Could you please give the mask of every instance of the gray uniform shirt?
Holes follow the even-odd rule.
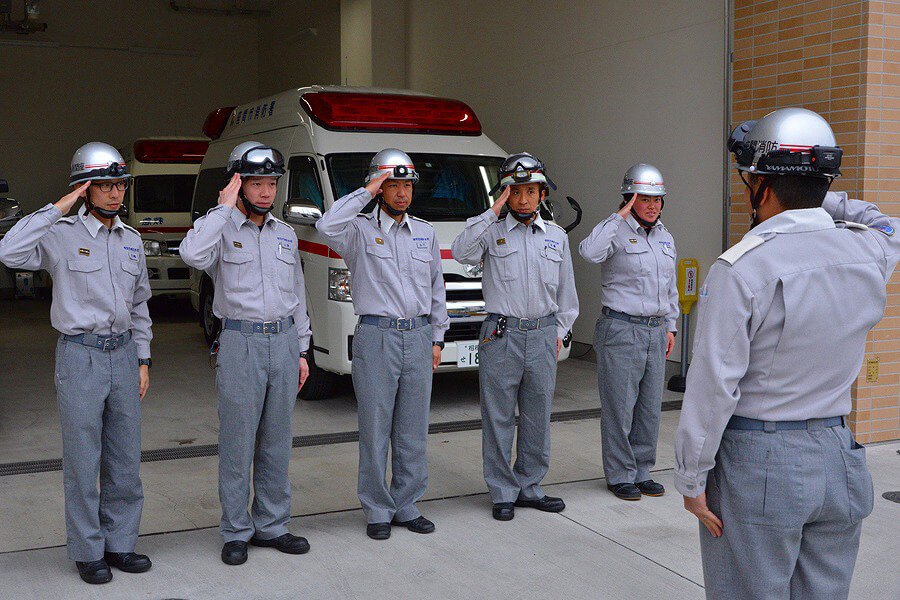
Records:
[[[567,233],[556,224],[544,222],[539,215],[532,225],[523,225],[508,213],[504,220],[499,220],[491,208],[482,214],[467,220],[465,229],[452,243],[452,255],[462,264],[484,264],[482,283],[486,310],[490,313],[520,318],[535,319],[555,312],[558,324],[557,335],[562,339],[571,328],[578,314],[579,307]]]
[[[432,224],[405,214],[400,224],[384,212],[380,216],[380,226],[376,217],[378,210],[366,215],[358,214],[374,197],[363,187],[339,199],[316,223],[317,230],[324,236],[326,244],[341,255],[351,271],[351,296],[356,314],[401,318],[410,318],[426,314],[433,329],[433,341],[443,341],[445,332],[449,325],[439,243]]]
[[[51,274],[54,283],[51,310],[51,325],[65,335],[92,334],[107,336],[131,330],[139,358],[150,358],[151,324],[147,303],[151,294],[142,242],[138,232],[115,218],[111,230],[107,228],[82,206],[77,214],[64,218],[56,206],[49,204],[20,221],[0,241],[0,261],[13,269],[46,270]]]
[[[676,320],[679,314],[676,268],[677,256],[673,238],[660,220],[647,233],[630,213],[624,220],[619,214],[615,213],[595,226],[589,236],[579,244],[579,253],[588,262],[604,264],[601,273],[601,303],[612,310],[636,316],[664,316],[667,331],[676,332]]]
[[[759,224],[712,266],[700,292],[697,336],[675,442],[676,459],[675,486],[684,496],[695,497],[705,490],[707,472],[713,468],[723,432],[732,414],[767,421],[804,420],[848,415],[852,407],[850,389],[859,372],[867,332],[882,319],[886,303],[886,285],[900,257],[900,236],[893,235],[900,221],[881,214],[873,204],[847,199],[846,193],[828,193],[821,208],[786,211]],[[838,223],[834,220],[848,220],[868,226]]]
[[[238,209],[219,205],[209,210],[205,216],[199,218],[180,245],[180,256],[189,266],[207,271],[215,285],[213,311],[216,316],[233,320],[270,321],[293,316],[300,343],[300,352],[308,350],[310,337],[310,322],[307,314],[304,279],[296,235],[292,227],[267,213],[261,230]]]

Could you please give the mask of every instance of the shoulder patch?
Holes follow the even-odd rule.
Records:
[[[122,224],[125,229],[130,231],[132,232],[139,237],[140,237],[140,233],[136,229],[129,225],[123,222]]]
[[[76,215],[72,215],[70,216],[61,218],[58,222],[64,222],[68,223],[73,224],[78,222],[78,216]]]
[[[890,237],[894,235],[895,231],[894,227],[890,225],[875,225],[867,227],[878,231]]]
[[[430,226],[432,226],[430,222],[418,217],[412,215],[408,215],[409,218],[429,225]]]
[[[565,233],[565,229],[563,227],[552,221],[545,221],[545,224],[554,226],[555,227],[561,230]]]
[[[834,222],[837,225],[842,225],[843,228],[857,230],[867,230],[870,228],[863,224],[847,221],[843,221],[839,220]]]
[[[723,253],[718,258],[732,265],[733,265],[745,254],[765,242],[765,238],[753,235],[747,235],[737,244],[733,246]]]

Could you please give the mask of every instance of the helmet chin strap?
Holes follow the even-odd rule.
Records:
[[[274,203],[268,207],[259,207],[251,203],[247,198],[241,189],[239,192],[239,196],[242,201],[244,207],[249,214],[251,212],[257,215],[264,215],[271,211],[274,206]]]
[[[104,218],[110,219],[114,218],[119,214],[119,210],[109,210],[100,208],[94,205],[90,198],[90,185],[85,191],[86,195],[85,200],[85,205],[88,212],[94,212]]]
[[[758,209],[761,202],[763,193],[770,183],[767,178],[763,177],[759,186],[755,192],[744,177],[743,171],[739,171],[742,180],[746,186],[750,189],[752,194],[751,201],[751,209],[752,207],[750,229],[754,228],[761,223],[761,222],[758,216]]]
[[[392,207],[384,200],[382,195],[378,201],[381,208],[385,212],[392,216],[400,216],[405,214],[406,210],[399,210]]]
[[[537,212],[537,209],[531,212],[521,212],[510,209],[509,211],[513,218],[520,222],[524,224],[528,224],[534,217]]]

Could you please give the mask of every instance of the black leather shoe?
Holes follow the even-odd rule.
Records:
[[[234,566],[245,563],[247,559],[247,542],[239,541],[232,541],[224,544],[221,554],[222,561],[226,564]]]
[[[113,575],[109,566],[103,559],[86,562],[75,561],[80,576],[83,581],[90,584],[102,584],[107,583],[112,580]]]
[[[607,488],[617,497],[624,500],[632,501],[641,500],[641,492],[633,483],[621,483],[619,484],[607,484]]]
[[[428,534],[435,531],[435,524],[423,516],[420,516],[415,519],[406,521],[393,521],[391,524],[405,527],[412,532],[423,534]]]
[[[378,540],[385,540],[389,538],[391,534],[391,524],[386,522],[382,523],[375,523],[367,524],[366,533],[371,539]]]
[[[661,496],[665,494],[665,489],[663,485],[651,480],[644,481],[633,484],[638,488],[642,495],[657,497]]]
[[[494,519],[501,521],[511,521],[514,517],[514,503],[493,503],[492,514]]]
[[[562,512],[565,508],[565,503],[561,498],[546,496],[535,500],[520,497],[515,501],[515,506],[533,508],[546,512]]]
[[[152,563],[148,556],[132,552],[126,553],[118,553],[104,552],[104,559],[109,566],[115,567],[124,572],[133,573],[142,573],[147,571],[151,568]]]
[[[270,539],[266,539],[252,538],[249,543],[254,546],[261,547],[271,547],[276,549],[281,552],[289,554],[303,554],[309,551],[310,546],[306,538],[286,533],[278,537]]]

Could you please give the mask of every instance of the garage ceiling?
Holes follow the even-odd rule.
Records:
[[[253,15],[267,15],[278,0],[173,0],[168,3],[173,10],[181,12],[208,13],[242,16]]]

